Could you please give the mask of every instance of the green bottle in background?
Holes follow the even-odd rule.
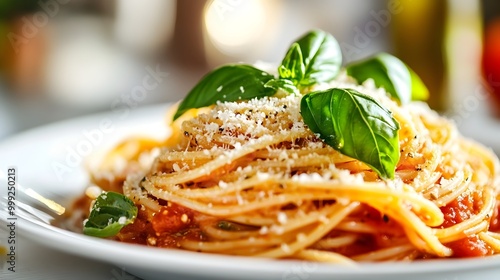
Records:
[[[468,96],[475,94],[481,83],[480,63],[481,59],[482,41],[481,2],[477,0],[400,0],[401,6],[401,12],[394,15],[391,32],[394,54],[398,56],[417,72],[429,89],[430,93],[428,104],[434,109],[444,113],[457,114],[464,110],[472,110],[470,104],[463,104]]]
[[[394,54],[408,64],[422,79],[428,88],[430,93],[428,103],[433,109],[441,111],[446,110],[446,79],[447,81],[445,51],[444,47],[445,27],[448,5],[447,1],[441,0],[420,0],[416,1],[408,0],[400,0],[401,12],[394,15],[391,25],[392,45]]]

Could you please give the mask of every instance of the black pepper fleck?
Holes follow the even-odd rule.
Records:
[[[385,213],[382,218],[385,223],[388,223],[389,222],[389,218]]]

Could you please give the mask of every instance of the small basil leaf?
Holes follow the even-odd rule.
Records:
[[[259,97],[269,96],[274,94],[274,89],[264,86],[266,82],[274,78],[273,75],[248,65],[240,64],[233,64],[223,66],[207,74],[201,80],[188,94],[185,99],[181,102],[173,119],[175,120],[188,110],[194,108],[199,108],[212,105],[219,101],[229,101],[248,100],[252,98]]]
[[[292,81],[285,79],[272,79],[267,82],[264,86],[276,90],[276,91],[280,89],[290,94],[298,94],[299,92],[297,88],[293,83]]]
[[[399,160],[399,123],[393,118],[392,113],[382,106],[371,97],[352,89],[333,88],[325,91],[318,91],[307,94],[301,99],[301,114],[304,121],[313,132],[318,134],[323,141],[343,154],[363,162],[372,168],[381,178],[394,178],[395,168]]]
[[[428,90],[415,72],[406,65],[406,64],[396,57],[386,53],[381,53],[362,61],[352,63],[346,66],[347,73],[358,81],[358,83],[362,83],[371,77],[373,79],[377,87],[382,87],[396,100],[401,104],[406,104],[410,102],[410,100],[422,100],[427,98],[428,94]]]
[[[303,61],[302,53],[300,47],[298,43],[293,43],[282,62],[278,69],[279,77],[283,79],[287,79],[291,81],[296,85],[301,81],[304,76],[305,68]]]
[[[124,226],[133,222],[137,215],[137,208],[129,198],[121,194],[114,192],[103,192],[95,201],[88,219],[84,225],[83,232],[84,234],[98,237],[110,237],[116,235]]]
[[[406,66],[410,72],[411,80],[412,93],[411,98],[413,100],[419,100],[424,101],[428,99],[429,97],[429,91],[421,79],[416,73],[416,72],[411,69],[407,64]]]
[[[296,41],[296,43],[300,48],[299,49],[302,53],[303,64],[305,67],[304,75],[302,79],[299,83],[300,86],[305,87],[318,83],[331,81],[337,76],[340,70],[342,62],[342,56],[340,46],[333,36],[323,31],[315,30],[308,33]],[[292,44],[292,49],[295,44]]]

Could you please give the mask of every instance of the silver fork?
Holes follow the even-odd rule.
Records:
[[[56,219],[57,215],[55,212],[44,211],[38,208],[32,206],[19,200],[15,200],[15,209],[13,212],[15,215],[17,217],[29,220],[33,220],[34,219],[40,221],[44,223],[49,224]],[[0,207],[5,210],[9,206],[7,196],[3,196],[0,200]],[[0,211],[0,219],[7,221],[10,215],[8,211]],[[40,207],[40,205],[37,206]]]
[[[58,216],[62,215],[65,211],[64,207],[56,202],[43,196],[31,188],[26,188],[17,182],[16,181],[15,186],[16,191],[13,199],[7,196],[2,196],[0,199],[0,207],[5,211],[0,211],[0,219],[7,221],[9,217],[14,215],[18,217],[30,220],[34,219],[42,222],[46,224],[50,224]],[[33,200],[35,202],[29,204],[20,200],[18,194],[22,193]],[[7,176],[0,170],[0,185],[8,185]],[[8,210],[8,206],[13,206],[13,213]]]

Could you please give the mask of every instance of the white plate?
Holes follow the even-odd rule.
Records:
[[[19,218],[19,233],[26,237],[46,246],[65,252],[97,260],[113,263],[144,279],[177,279],[177,277],[190,277],[200,279],[294,279],[298,280],[311,279],[431,279],[442,280],[475,279],[496,279],[500,272],[500,258],[496,257],[456,260],[437,260],[408,263],[389,263],[365,264],[352,268],[335,265],[321,264],[298,261],[284,261],[206,254],[175,250],[152,248],[89,237],[57,228],[32,217]],[[93,151],[121,138],[126,134],[153,131],[157,133],[162,131],[165,112],[169,105],[163,105],[133,110],[127,115],[120,113],[94,116],[62,122],[23,133],[0,144],[0,171],[6,173],[8,167],[16,166],[18,183],[26,188],[30,187],[42,195],[61,203],[67,203],[69,198],[73,198],[81,194],[87,183],[88,178],[81,166],[75,166],[83,160],[77,157],[88,150],[83,149],[85,141],[90,142],[85,134],[89,135],[89,131],[96,132],[101,122],[111,121],[115,131],[104,133],[101,140],[95,135],[89,149]],[[60,176],[54,171],[54,167],[64,165],[69,168]],[[18,193],[18,200],[36,206],[34,201]],[[6,222],[7,214],[6,209],[0,209],[0,219]]]

